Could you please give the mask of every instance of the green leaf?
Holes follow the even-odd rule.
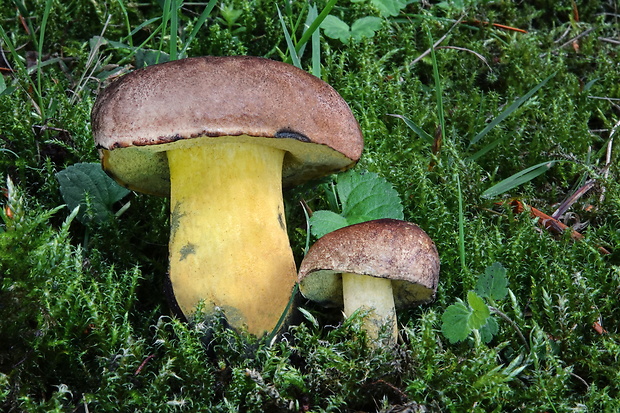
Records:
[[[332,211],[318,210],[320,211],[315,211],[309,220],[312,234],[319,238],[328,233],[344,227],[350,225],[346,218]]]
[[[490,315],[490,311],[488,307],[482,298],[477,295],[474,291],[469,291],[467,295],[467,300],[472,310],[472,311],[468,319],[468,327],[473,330],[474,329],[479,329],[485,325]]]
[[[486,324],[479,329],[481,339],[485,344],[490,342],[495,334],[498,332],[499,328],[497,322],[494,317],[488,317]]]
[[[481,297],[488,298],[492,300],[501,300],[507,295],[508,291],[507,286],[506,269],[501,264],[496,262],[486,268],[484,274],[480,276],[474,291]]]
[[[80,206],[80,211],[77,217],[81,222],[86,223],[92,220],[96,222],[101,222],[107,219],[112,213],[113,204],[125,197],[130,191],[125,188],[120,186],[103,171],[99,163],[79,163],[68,167],[64,170],[57,173],[56,177],[60,184],[60,191],[69,209],[73,211],[76,207]]]
[[[378,17],[368,16],[358,19],[350,26],[336,16],[328,15],[321,24],[321,28],[324,30],[324,34],[328,37],[340,40],[343,44],[348,44],[351,40],[356,43],[365,38],[369,38],[373,37],[376,31],[380,29],[383,21]]]
[[[135,54],[135,64],[137,68],[141,68],[151,66],[160,63],[168,62],[171,56],[164,52],[157,50],[138,48]]]
[[[368,16],[355,20],[351,26],[351,31],[350,36],[354,43],[360,42],[363,38],[371,38],[376,34],[374,33],[381,28],[383,21],[381,18],[372,16]]]
[[[480,334],[480,338],[484,343],[488,343],[498,331],[499,327],[496,320],[491,315],[491,310],[483,298],[498,299],[504,298],[508,291],[506,284],[505,269],[498,263],[494,263],[486,268],[485,274],[479,278],[475,291],[469,291],[467,295],[467,305],[457,298],[457,303],[448,307],[442,317],[442,333],[453,343],[464,340],[472,331],[477,330]]]
[[[349,171],[338,176],[336,189],[342,206],[342,214],[349,222],[354,223],[383,218],[403,219],[404,217],[402,204],[398,193],[389,182],[375,173],[367,172]]]
[[[351,170],[339,175],[336,179],[336,192],[342,206],[341,214],[331,211],[315,211],[309,221],[312,234],[319,237],[345,226],[377,219],[388,218],[403,220],[404,216],[402,204],[398,193],[389,182],[375,173],[369,172],[360,172]]]
[[[448,307],[442,316],[442,332],[447,339],[453,344],[457,342],[465,340],[472,330],[470,329],[468,321],[471,315],[471,309],[466,306],[460,299],[456,304],[453,304]]]
[[[395,17],[399,15],[401,11],[410,1],[402,0],[371,0],[371,3],[379,10],[380,14],[384,17]]]
[[[337,17],[332,15],[325,16],[325,18],[320,27],[323,29],[325,35],[330,38],[340,40],[343,44],[348,44],[351,36],[350,31],[349,25]]]
[[[528,182],[549,170],[553,165],[560,161],[548,161],[535,165],[517,173],[501,181],[495,185],[487,189],[481,196],[484,198],[492,198],[497,196],[524,183]]]

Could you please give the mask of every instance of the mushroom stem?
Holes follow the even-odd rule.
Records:
[[[229,323],[235,328],[246,326],[250,333],[260,335],[274,328],[289,300],[296,277],[296,269],[287,234],[282,196],[282,166],[285,151],[266,146],[251,144],[247,143],[208,143],[199,147],[168,150],[171,190],[170,278],[177,302],[185,315],[193,313],[200,301],[204,301],[204,310],[209,313],[217,307],[222,308]]]
[[[360,308],[371,310],[364,322],[363,326],[372,342],[376,343],[382,328],[386,325],[392,329],[391,343],[396,343],[398,334],[397,323],[391,280],[389,279],[351,273],[342,273],[343,296],[344,302],[344,312],[347,317]]]

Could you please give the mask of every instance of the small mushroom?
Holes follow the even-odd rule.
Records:
[[[347,317],[360,308],[371,310],[364,322],[364,327],[372,341],[376,341],[382,328],[392,329],[391,343],[396,342],[398,332],[395,308],[402,308],[429,302],[434,298],[439,276],[440,262],[436,246],[428,235],[415,224],[395,219],[380,219],[348,226],[324,235],[310,248],[300,267],[298,278],[301,293],[308,299],[327,307],[344,307],[344,312]]]
[[[296,277],[296,269],[287,233],[281,188],[347,169],[359,159],[363,146],[360,128],[347,104],[333,88],[311,74],[287,64],[257,57],[237,56],[188,58],[140,69],[118,79],[103,91],[95,102],[92,113],[92,130],[104,169],[121,184],[136,191],[170,197],[171,222],[169,275],[175,299],[185,317],[191,314],[202,300],[207,312],[222,308],[229,323],[236,328],[246,326],[250,333],[260,335],[273,329],[288,304]]]

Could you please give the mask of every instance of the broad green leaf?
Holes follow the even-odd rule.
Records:
[[[495,185],[487,189],[481,196],[484,198],[492,198],[497,196],[524,183],[528,182],[549,170],[553,165],[560,161],[548,161],[535,165],[517,173],[501,181]]]
[[[320,185],[320,186],[324,193],[325,199],[328,204],[330,210],[338,214],[341,210],[336,191],[336,186],[335,182],[327,182],[329,183],[324,183]]]
[[[332,15],[327,15],[323,21],[320,26],[323,30],[325,35],[330,38],[340,40],[343,44],[348,44],[351,36],[350,31],[349,25],[337,17]]]
[[[376,219],[381,219],[379,218],[374,218],[370,216],[366,215],[356,215],[346,219],[350,226],[351,225],[365,222],[370,221]]]
[[[467,295],[467,299],[468,303],[472,310],[472,311],[468,319],[468,327],[473,330],[474,329],[479,329],[485,325],[490,315],[490,311],[488,307],[482,298],[477,295],[474,291],[469,291]]]
[[[328,233],[344,227],[350,225],[346,218],[332,211],[321,210],[315,211],[309,220],[312,234],[319,238]]]
[[[354,187],[359,184],[359,182],[363,180],[362,176],[366,174],[365,172],[361,172],[350,170],[346,172],[341,174],[336,177],[336,192],[341,203],[344,205]]]
[[[480,276],[474,291],[481,297],[488,298],[492,300],[502,300],[508,293],[507,285],[506,270],[500,263],[496,262],[486,268],[485,273]]]
[[[324,30],[324,34],[328,37],[340,40],[343,44],[348,44],[351,40],[356,43],[365,38],[369,38],[373,37],[376,31],[380,29],[383,21],[380,17],[368,16],[358,19],[350,26],[336,16],[330,15],[325,18],[321,24],[321,28]]]
[[[464,303],[459,300],[456,304],[453,304],[448,307],[442,316],[442,332],[447,339],[453,344],[457,342],[465,340],[472,330],[469,326],[469,319],[472,313],[470,308],[467,307]]]
[[[60,191],[69,209],[73,211],[76,207],[80,207],[78,218],[81,222],[86,223],[92,220],[96,222],[101,222],[107,219],[112,213],[113,204],[125,197],[130,191],[125,188],[120,186],[103,171],[99,163],[79,163],[68,167],[64,170],[57,173],[56,176],[60,184]]]
[[[336,188],[342,207],[342,214],[350,222],[361,222],[376,219],[386,218],[403,219],[404,217],[402,204],[398,193],[389,182],[375,173],[369,172],[363,172],[350,171],[340,175],[337,179],[337,184]]]
[[[168,62],[170,59],[170,55],[164,52],[157,50],[138,48],[135,53],[135,62],[136,68],[141,68],[151,66],[160,63]]]
[[[360,42],[363,38],[372,38],[376,32],[381,28],[383,21],[381,18],[372,16],[368,16],[355,20],[351,26],[350,36],[354,43]]]
[[[486,324],[479,329],[481,339],[485,344],[490,342],[494,336],[499,330],[497,322],[494,317],[488,317]]]
[[[410,1],[404,0],[371,0],[371,3],[379,10],[380,14],[384,17],[395,17],[399,15],[401,11]]]
[[[464,0],[452,0],[450,1],[443,1],[438,3],[437,6],[447,10],[451,10],[462,11],[464,7]]]
[[[375,173],[369,172],[360,172],[351,170],[339,175],[336,179],[336,192],[342,206],[341,214],[331,211],[315,211],[309,221],[312,234],[319,237],[345,226],[377,219],[388,218],[403,220],[404,216],[402,204],[398,193],[389,182]]]

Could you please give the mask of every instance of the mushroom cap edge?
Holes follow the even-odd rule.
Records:
[[[326,306],[343,306],[341,273],[347,272],[391,279],[396,307],[401,308],[431,301],[436,291],[439,277],[440,261],[436,246],[430,237],[417,225],[409,222],[392,219],[381,219],[359,223],[345,227],[327,234],[319,239],[309,250],[300,267],[298,277],[301,292],[306,298]]]
[[[248,56],[234,56],[224,57],[204,56],[177,60],[136,70],[116,80],[101,93],[94,104],[91,116],[93,136],[101,157],[104,169],[121,184],[139,191],[166,196],[169,192],[169,178],[165,150],[195,144],[212,144],[225,135],[236,142],[257,142],[286,150],[283,172],[284,186],[290,186],[350,168],[359,160],[363,147],[363,139],[360,127],[344,99],[329,85],[320,79],[292,65],[263,58]]]

